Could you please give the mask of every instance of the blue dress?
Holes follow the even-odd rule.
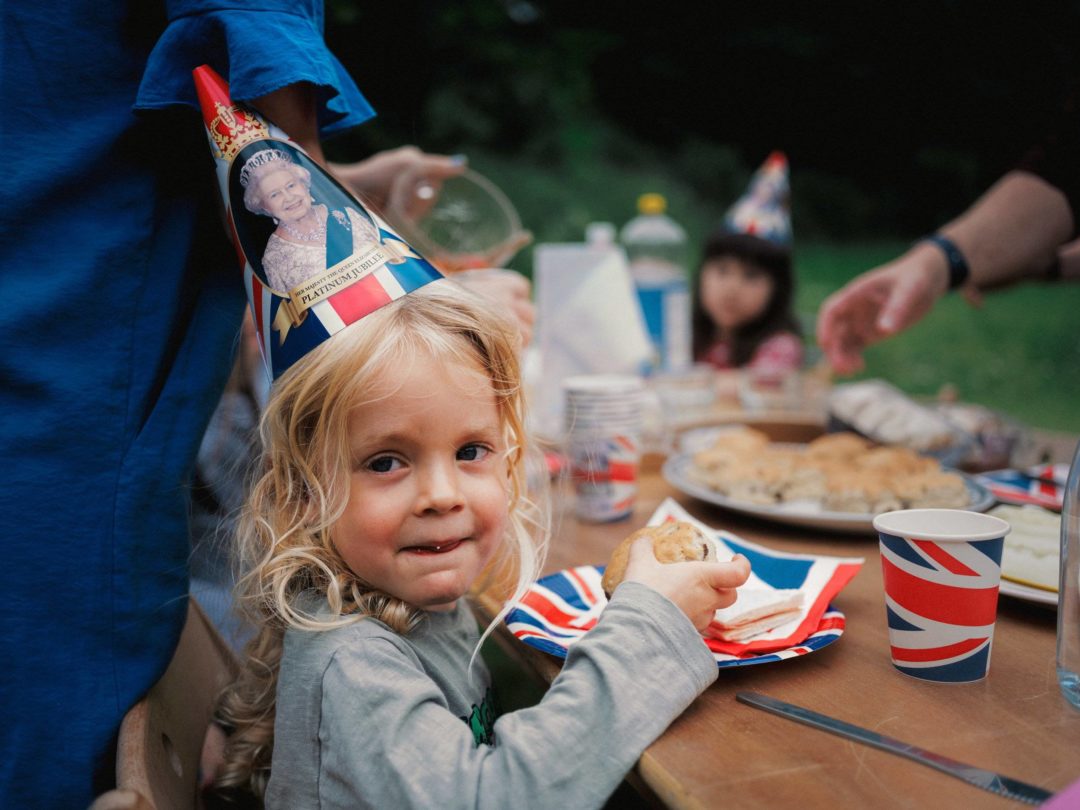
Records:
[[[302,80],[318,88],[322,135],[353,126],[372,116],[372,110],[322,41],[322,3],[315,0],[262,0],[256,3],[65,0],[51,3],[6,0],[0,32],[0,137],[6,170],[0,194],[0,510],[4,527],[0,590],[5,600],[0,642],[0,807],[83,808],[110,780],[116,730],[123,715],[167,666],[187,608],[187,482],[199,440],[226,379],[245,301],[241,275],[218,216],[217,186],[190,72],[205,61],[230,80],[234,99],[247,100]]]

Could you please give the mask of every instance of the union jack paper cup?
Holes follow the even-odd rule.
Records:
[[[581,520],[592,522],[608,522],[624,518],[632,514],[638,487],[638,472],[641,450],[643,380],[631,375],[583,375],[564,379],[563,387],[566,398],[566,449],[576,496],[576,513]]]
[[[632,513],[638,488],[638,472],[640,457],[640,440],[637,435],[624,432],[598,433],[590,435],[577,435],[572,438],[569,448],[571,471],[576,497],[576,513],[580,519],[590,522],[609,522],[627,517]]]
[[[924,680],[958,683],[980,680],[988,673],[997,605],[1003,541],[1011,526],[1000,518],[962,510],[938,509],[914,509],[883,513],[872,522],[879,535],[892,663],[900,672]]]

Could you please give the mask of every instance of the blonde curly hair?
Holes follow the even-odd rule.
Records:
[[[367,588],[346,565],[331,543],[330,530],[343,513],[349,495],[347,427],[351,410],[368,401],[372,382],[395,368],[404,368],[417,357],[474,362],[489,375],[505,435],[509,513],[507,536],[478,586],[496,588],[509,596],[502,611],[482,635],[481,643],[539,572],[549,527],[546,492],[528,495],[525,478],[526,451],[525,408],[520,379],[517,330],[487,303],[448,280],[430,284],[372,313],[314,349],[277,381],[259,425],[263,451],[236,533],[240,568],[237,595],[242,610],[259,631],[246,648],[242,672],[223,694],[217,720],[231,731],[216,786],[226,790],[249,790],[262,797],[268,780],[272,753],[277,679],[286,629],[325,630],[373,617],[406,635],[422,617],[421,611],[385,593]],[[317,617],[304,609],[300,596],[313,591],[323,596],[333,618]]]

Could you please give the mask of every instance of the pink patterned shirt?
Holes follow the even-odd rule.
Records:
[[[799,337],[791,332],[779,332],[765,339],[756,349],[745,367],[781,372],[800,369],[803,358],[803,345]],[[730,345],[725,342],[716,342],[701,355],[701,361],[706,362],[721,370],[731,369],[735,367],[732,363]]]

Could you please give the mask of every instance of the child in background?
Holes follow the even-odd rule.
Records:
[[[749,367],[781,374],[799,369],[803,358],[800,326],[793,310],[794,283],[790,245],[791,231],[787,205],[787,162],[782,153],[773,152],[755,175],[747,193],[727,213],[724,224],[705,241],[693,308],[693,348],[695,361],[708,363],[721,370]]]
[[[733,234],[725,231],[712,235],[706,242],[698,280],[693,316],[694,355],[697,361],[709,363],[720,370],[746,367],[770,369],[780,372],[796,370],[801,366],[803,352],[799,325],[792,308],[793,283],[790,252],[766,240],[747,234]]]
[[[276,381],[261,424],[263,475],[255,481],[240,522],[239,541],[248,572],[239,585],[259,635],[248,646],[246,666],[223,700],[218,719],[232,730],[217,785],[253,789],[268,807],[600,807],[651,742],[718,676],[715,661],[698,633],[750,574],[747,562],[659,564],[644,539],[632,552],[628,573],[593,629],[571,649],[561,673],[538,705],[497,718],[479,645],[495,623],[482,635],[464,597],[476,586],[495,581],[516,600],[539,572],[546,531],[545,509],[524,492],[525,428],[516,330],[471,293],[441,279],[376,310],[311,350]]]

